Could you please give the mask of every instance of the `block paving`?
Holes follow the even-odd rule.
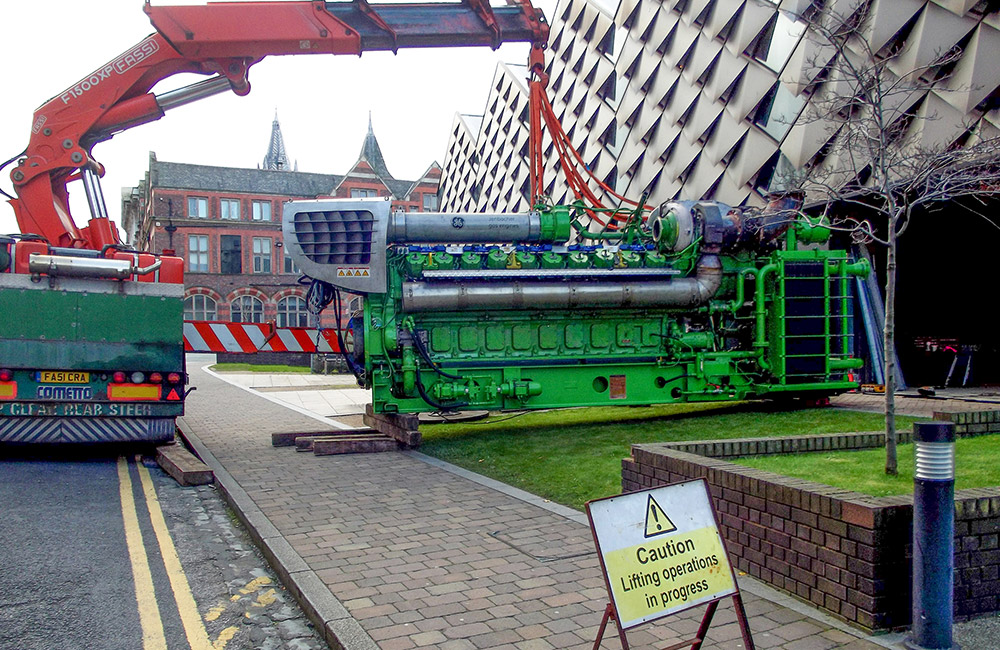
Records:
[[[587,525],[424,461],[419,454],[400,452],[318,457],[271,446],[271,433],[330,430],[330,423],[310,418],[219,379],[192,365],[189,369],[197,391],[190,396],[181,427],[195,436],[254,503],[364,632],[343,643],[349,648],[473,650],[543,650],[592,647],[608,598]],[[888,644],[829,624],[744,589],[743,596],[757,648],[768,650],[873,650]],[[704,610],[699,607],[629,631],[630,645],[637,650],[663,646],[693,636]],[[730,601],[723,600],[703,649],[735,649],[744,647]],[[612,624],[600,648],[621,648]]]

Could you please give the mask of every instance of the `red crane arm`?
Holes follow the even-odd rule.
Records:
[[[145,9],[156,32],[36,109],[28,147],[11,176],[18,197],[11,200],[21,232],[39,234],[55,246],[99,249],[118,242],[117,231],[105,213],[98,181],[104,170],[91,156],[93,146],[120,131],[161,118],[165,110],[229,89],[242,96],[249,92],[248,69],[266,56],[297,54],[360,54],[365,51],[418,47],[498,46],[502,42],[546,43],[549,30],[543,15],[526,0],[510,6],[490,7],[486,0],[469,0],[459,3],[397,4],[369,5],[366,0],[350,2],[297,1],[285,2],[223,2],[197,6],[152,6],[147,2]],[[82,176],[93,216],[86,228],[76,228],[70,213],[66,184]],[[192,86],[156,96],[149,92],[158,81],[185,72],[215,76]]]

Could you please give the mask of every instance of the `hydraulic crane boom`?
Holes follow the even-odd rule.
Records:
[[[486,0],[466,0],[460,3],[396,4],[371,5],[365,0],[349,2],[226,2],[195,6],[151,6],[148,1],[144,9],[157,32],[51,99],[35,111],[28,147],[11,174],[17,197],[11,201],[21,232],[43,236],[53,246],[96,249],[119,243],[117,230],[108,218],[99,183],[104,168],[92,158],[92,146],[128,128],[160,119],[166,110],[230,89],[240,96],[249,93],[248,69],[267,56],[297,54],[359,54],[370,51],[423,47],[498,46],[505,42],[546,43],[548,28],[543,15],[526,0],[508,6],[491,7]],[[71,217],[66,184],[82,178],[92,217],[86,227],[78,228]],[[150,91],[157,82],[179,73],[212,75],[208,80],[156,96]]]

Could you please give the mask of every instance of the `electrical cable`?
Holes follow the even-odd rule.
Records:
[[[438,364],[432,360],[427,350],[419,336],[414,331],[412,337],[419,354],[430,367],[433,370],[440,375],[447,378],[461,381],[466,379],[464,377],[448,373],[442,370]]]
[[[523,411],[507,416],[500,419],[491,419],[475,422],[467,422],[463,424],[470,425],[483,425],[499,423],[507,421],[524,415],[533,411]]]
[[[27,148],[25,150],[9,159],[1,164],[0,165],[0,172],[11,163],[23,156],[27,153]],[[11,200],[16,200],[16,197],[12,196],[2,189],[0,189],[0,194],[2,194],[6,197]]]
[[[321,280],[311,279],[304,276],[299,279],[299,284],[304,284],[308,283],[309,287],[306,294],[307,309],[318,319],[321,312],[330,305],[334,298],[334,289],[332,285]]]
[[[338,346],[344,359],[359,385],[364,385],[364,370],[358,367],[351,355],[348,354],[342,332],[342,323],[341,319],[342,309],[342,304],[340,290],[336,287],[332,287],[333,291],[336,316],[335,321],[336,322]]]
[[[29,152],[26,148],[25,150],[13,157],[7,160],[0,164],[0,171],[3,171],[3,168],[10,164],[25,154]],[[14,201],[18,198],[6,193],[3,189],[0,189],[0,194],[2,194],[12,201]]]
[[[437,402],[428,395],[420,378],[419,368],[416,373],[415,382],[416,387],[420,396],[427,404],[440,411],[447,411],[468,406],[468,402],[455,402],[451,404],[445,404]]]
[[[436,373],[446,378],[462,381],[466,378],[444,372],[431,358],[422,341],[416,332],[411,332],[413,341],[421,357],[430,367]],[[468,406],[469,402],[457,402],[450,404],[444,404],[437,402],[430,397],[427,393],[420,378],[419,368],[416,373],[416,387],[421,398],[429,405],[439,410],[453,410]]]
[[[324,329],[321,324],[321,312],[334,303],[337,343],[342,357],[360,385],[364,385],[363,369],[359,368],[347,351],[344,341],[342,330],[340,293],[338,289],[329,283],[316,279],[312,279],[306,295],[307,310],[314,316],[318,330],[321,336]],[[299,279],[299,284],[305,284],[305,276]]]

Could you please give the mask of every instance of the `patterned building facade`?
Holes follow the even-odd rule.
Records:
[[[297,199],[389,196],[393,209],[409,211],[436,210],[440,167],[434,162],[417,181],[399,180],[390,175],[370,123],[357,162],[342,176],[291,171],[278,122],[276,118],[263,168],[245,169],[160,161],[151,152],[146,177],[135,187],[122,191],[122,224],[133,247],[158,253],[170,250],[185,260],[185,319],[242,322],[275,322],[279,327],[312,325],[305,301],[307,286],[299,283],[299,271],[283,247],[281,228],[282,204]],[[336,316],[330,308],[323,313],[322,326],[335,326]],[[342,323],[358,305],[346,295]]]
[[[788,172],[819,164],[836,167],[838,161],[823,158],[831,133],[828,122],[804,118],[809,100],[827,80],[811,58],[815,50],[801,18],[820,5],[846,7],[859,4],[852,0],[558,0],[547,52],[548,96],[563,127],[594,175],[633,200],[648,192],[650,203],[673,199],[716,199],[733,205],[760,204],[768,192],[780,188]],[[921,144],[950,145],[973,133],[982,140],[1000,135],[1000,68],[994,64],[1000,52],[1000,3],[990,0],[869,0],[867,20],[860,28],[877,53],[892,53],[895,73],[933,64],[947,52],[961,52],[959,60],[911,99],[918,116],[933,118],[914,122]],[[525,74],[513,66],[499,66],[481,119],[457,116],[445,159],[440,199],[446,210],[495,210],[526,204],[526,150],[522,145],[527,129]],[[556,203],[572,200],[560,175],[558,157],[545,147],[545,191]]]

